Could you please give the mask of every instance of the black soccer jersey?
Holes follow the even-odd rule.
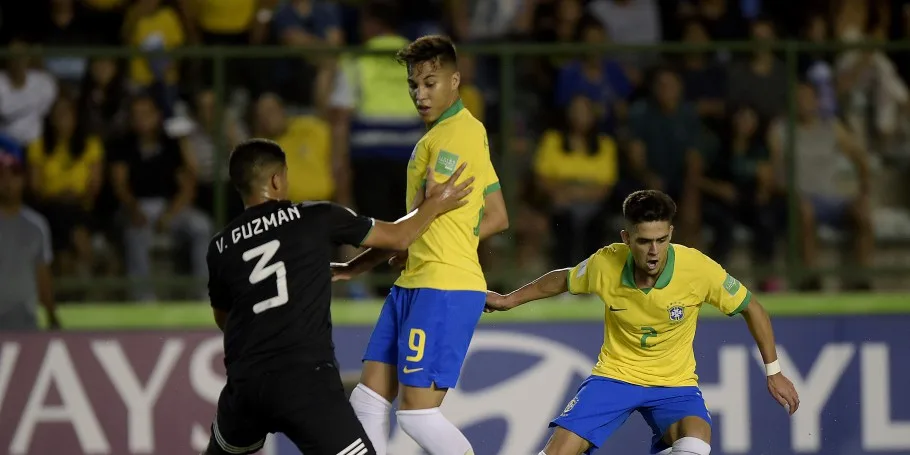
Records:
[[[359,216],[349,209],[333,203],[319,202],[296,204],[285,201],[270,201],[247,209],[211,240],[208,252],[209,282],[208,287],[212,306],[229,312],[224,329],[225,364],[229,377],[250,376],[293,366],[335,361],[330,315],[331,281],[330,261],[335,246],[341,244],[360,245],[374,224],[373,218]]]

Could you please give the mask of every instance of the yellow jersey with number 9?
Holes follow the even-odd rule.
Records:
[[[736,315],[745,309],[751,299],[751,292],[714,261],[696,249],[674,244],[669,245],[667,264],[652,288],[640,289],[635,285],[633,260],[628,245],[617,243],[603,248],[569,271],[568,282],[569,291],[574,294],[595,294],[605,303],[605,322],[604,342],[592,374],[643,386],[696,386],[698,381],[693,346],[697,317],[703,303],[708,303],[729,316]]]
[[[404,288],[429,288],[443,290],[467,290],[486,291],[486,284],[477,254],[480,223],[483,216],[485,195],[500,189],[498,178],[491,162],[486,131],[482,123],[472,116],[459,99],[434,123],[417,144],[408,164],[406,205],[410,211],[417,195],[424,191],[427,167],[432,165],[436,182],[445,182],[464,161],[468,164],[459,181],[474,176],[473,191],[469,196],[467,204],[435,219],[425,233],[409,247],[406,267],[395,284]]]

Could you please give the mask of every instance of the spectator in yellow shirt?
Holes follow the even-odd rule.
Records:
[[[535,159],[534,168],[539,186],[548,197],[550,202],[549,214],[555,242],[551,259],[556,264],[580,262],[591,251],[597,250],[603,243],[603,217],[607,200],[618,178],[618,161],[616,145],[613,139],[597,131],[597,119],[592,100],[579,96],[572,99],[567,110],[565,128],[547,130],[541,138]]]
[[[30,188],[37,202],[36,207],[48,219],[59,272],[66,275],[76,274],[84,276],[90,273],[92,264],[91,225],[89,214],[102,184],[102,166],[104,151],[100,138],[88,134],[87,127],[76,114],[76,105],[73,99],[65,95],[57,99],[46,122],[43,135],[28,146],[27,154],[28,167],[30,172]]]
[[[169,6],[163,5],[161,0],[138,0],[129,10],[124,20],[123,31],[124,43],[151,52],[159,52],[173,49],[183,45],[186,41],[184,26],[177,11]],[[139,88],[148,88],[154,85],[158,89],[159,104],[165,108],[167,116],[169,116],[168,108],[176,101],[176,92],[175,85],[178,80],[178,62],[166,56],[135,57],[130,63],[130,77],[132,84]]]
[[[264,94],[258,100],[254,109],[255,121],[254,136],[272,139],[280,145],[287,155],[288,180],[290,186],[288,192],[289,198],[295,202],[311,200],[332,200],[335,190],[335,183],[332,172],[331,139],[331,130],[326,122],[314,116],[287,117],[282,100],[273,94]]]

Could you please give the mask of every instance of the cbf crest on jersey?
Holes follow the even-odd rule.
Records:
[[[681,321],[684,317],[684,308],[682,305],[673,303],[668,309],[668,313],[669,319],[672,323],[677,323]]]

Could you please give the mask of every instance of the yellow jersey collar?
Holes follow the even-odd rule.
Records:
[[[430,130],[431,129],[440,123],[454,116],[458,113],[464,108],[462,100],[458,98],[455,103],[443,112],[441,116],[430,126]]]
[[[655,283],[654,288],[661,289],[665,288],[670,282],[674,273],[675,263],[675,252],[672,244],[670,244],[668,250],[668,255],[665,267],[658,278]],[[637,288],[634,276],[634,261],[631,250],[627,257],[621,276],[621,284],[626,287]]]

